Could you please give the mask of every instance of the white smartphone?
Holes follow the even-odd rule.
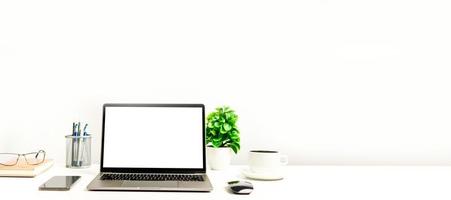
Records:
[[[46,190],[61,191],[65,191],[69,190],[74,183],[81,177],[79,176],[54,176],[39,187],[40,190]]]

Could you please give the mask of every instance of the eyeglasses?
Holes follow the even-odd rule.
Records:
[[[45,159],[46,153],[44,150],[38,150],[40,151],[22,154],[12,153],[0,153],[0,165],[9,166],[13,166],[18,164],[19,162],[20,157],[22,156],[25,158],[26,164],[31,165],[37,165],[43,163]]]

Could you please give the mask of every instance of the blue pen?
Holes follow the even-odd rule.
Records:
[[[77,136],[78,124],[76,123],[74,123],[74,127],[73,136]]]

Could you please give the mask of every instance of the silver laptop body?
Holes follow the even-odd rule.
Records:
[[[213,188],[206,173],[205,138],[205,108],[203,104],[104,104],[103,112],[102,142],[100,172],[87,187],[88,190],[97,191],[187,191],[210,192]]]

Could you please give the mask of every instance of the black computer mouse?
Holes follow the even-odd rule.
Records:
[[[252,183],[245,181],[231,181],[229,182],[228,183],[228,187],[227,185],[228,190],[235,194],[239,194],[246,195],[250,194],[253,190],[253,186]]]

